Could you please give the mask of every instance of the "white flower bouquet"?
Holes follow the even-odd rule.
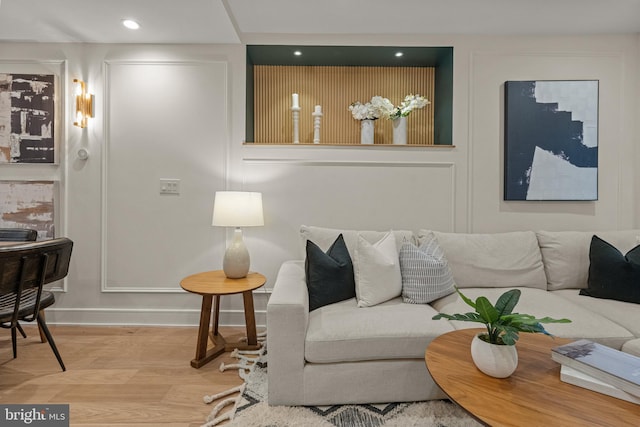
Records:
[[[373,106],[371,102],[363,104],[358,101],[353,103],[349,106],[349,110],[352,114],[354,119],[359,120],[374,120],[380,118],[380,113],[378,109]]]
[[[414,110],[423,108],[430,103],[426,98],[418,94],[410,94],[405,97],[402,103],[398,106],[394,106],[389,99],[379,96],[373,96],[370,101],[364,104],[358,101],[351,104],[349,108],[355,120],[375,119],[382,118],[393,120],[400,117],[406,117]]]
[[[431,102],[419,94],[408,94],[399,106],[393,108],[392,112],[386,115],[387,118],[393,120],[400,117],[406,117],[414,110],[423,108]]]

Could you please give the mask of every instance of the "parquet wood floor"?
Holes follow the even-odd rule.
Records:
[[[29,338],[25,339],[18,334],[18,357],[13,360],[10,333],[7,329],[0,330],[0,400],[3,404],[14,403],[32,403],[36,404],[57,403],[70,405],[70,425],[75,426],[152,426],[193,427],[202,425],[214,405],[203,403],[203,396],[215,394],[242,383],[237,370],[219,371],[220,362],[233,363],[238,362],[225,353],[199,369],[191,368],[190,361],[195,355],[197,327],[129,327],[49,326],[67,368],[67,372],[62,372],[48,344],[40,342],[37,327],[27,323],[24,328]],[[243,328],[220,328],[220,332],[232,340],[243,336]]]

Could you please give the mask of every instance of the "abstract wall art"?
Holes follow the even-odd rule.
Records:
[[[55,204],[57,183],[53,181],[0,181],[0,228],[30,228],[38,231],[38,240],[55,238]]]
[[[584,200],[590,201],[598,199],[598,106],[599,82],[595,80],[555,81],[505,81],[504,184],[504,200],[556,200],[561,201]]]
[[[54,163],[55,152],[54,135],[55,107],[54,103],[55,87],[55,76],[43,74],[12,74],[0,73],[0,163]]]

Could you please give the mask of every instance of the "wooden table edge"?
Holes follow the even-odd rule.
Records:
[[[425,364],[434,382],[451,400],[484,425],[509,426],[521,425],[531,420],[533,415],[538,423],[553,418],[553,425],[572,426],[577,424],[599,426],[640,425],[640,406],[632,403],[560,381],[560,365],[551,359],[551,348],[576,340],[573,339],[547,337],[540,334],[524,333],[520,335],[520,344],[524,344],[525,350],[518,352],[531,351],[530,355],[521,355],[518,368],[511,378],[496,379],[483,375],[472,363],[470,353],[470,346],[473,335],[484,329],[462,329],[445,333],[431,341],[425,351]],[[433,343],[442,344],[442,339],[450,339],[450,334],[463,335],[468,342],[468,356],[462,361],[464,368],[456,372],[459,380],[463,381],[472,376],[487,382],[486,386],[481,383],[469,385],[458,390],[463,398],[457,397],[449,390],[450,384],[443,384],[441,376],[446,375],[446,371],[436,372],[429,365],[429,350]],[[475,396],[473,388],[487,387],[482,394],[490,407],[496,406],[495,402],[501,403],[500,410],[491,412],[485,405],[473,402],[468,396]],[[506,405],[512,405],[514,414],[518,411],[522,423],[504,421],[504,417],[486,415],[506,411]],[[442,364],[443,356],[449,356],[447,360],[447,368],[452,365],[450,352],[437,355],[442,360],[433,362]],[[533,384],[537,387],[526,394],[522,388]],[[463,350],[462,343],[456,343],[458,351]],[[480,410],[474,411],[474,405]],[[445,335],[449,336],[437,341]]]

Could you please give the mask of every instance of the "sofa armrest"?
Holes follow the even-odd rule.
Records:
[[[305,339],[309,315],[309,301],[304,268],[304,261],[286,261],[282,265],[278,273],[271,295],[267,304],[268,358],[269,367],[268,371],[268,401],[270,405],[289,405],[300,404],[303,400],[303,370],[305,362]]]

